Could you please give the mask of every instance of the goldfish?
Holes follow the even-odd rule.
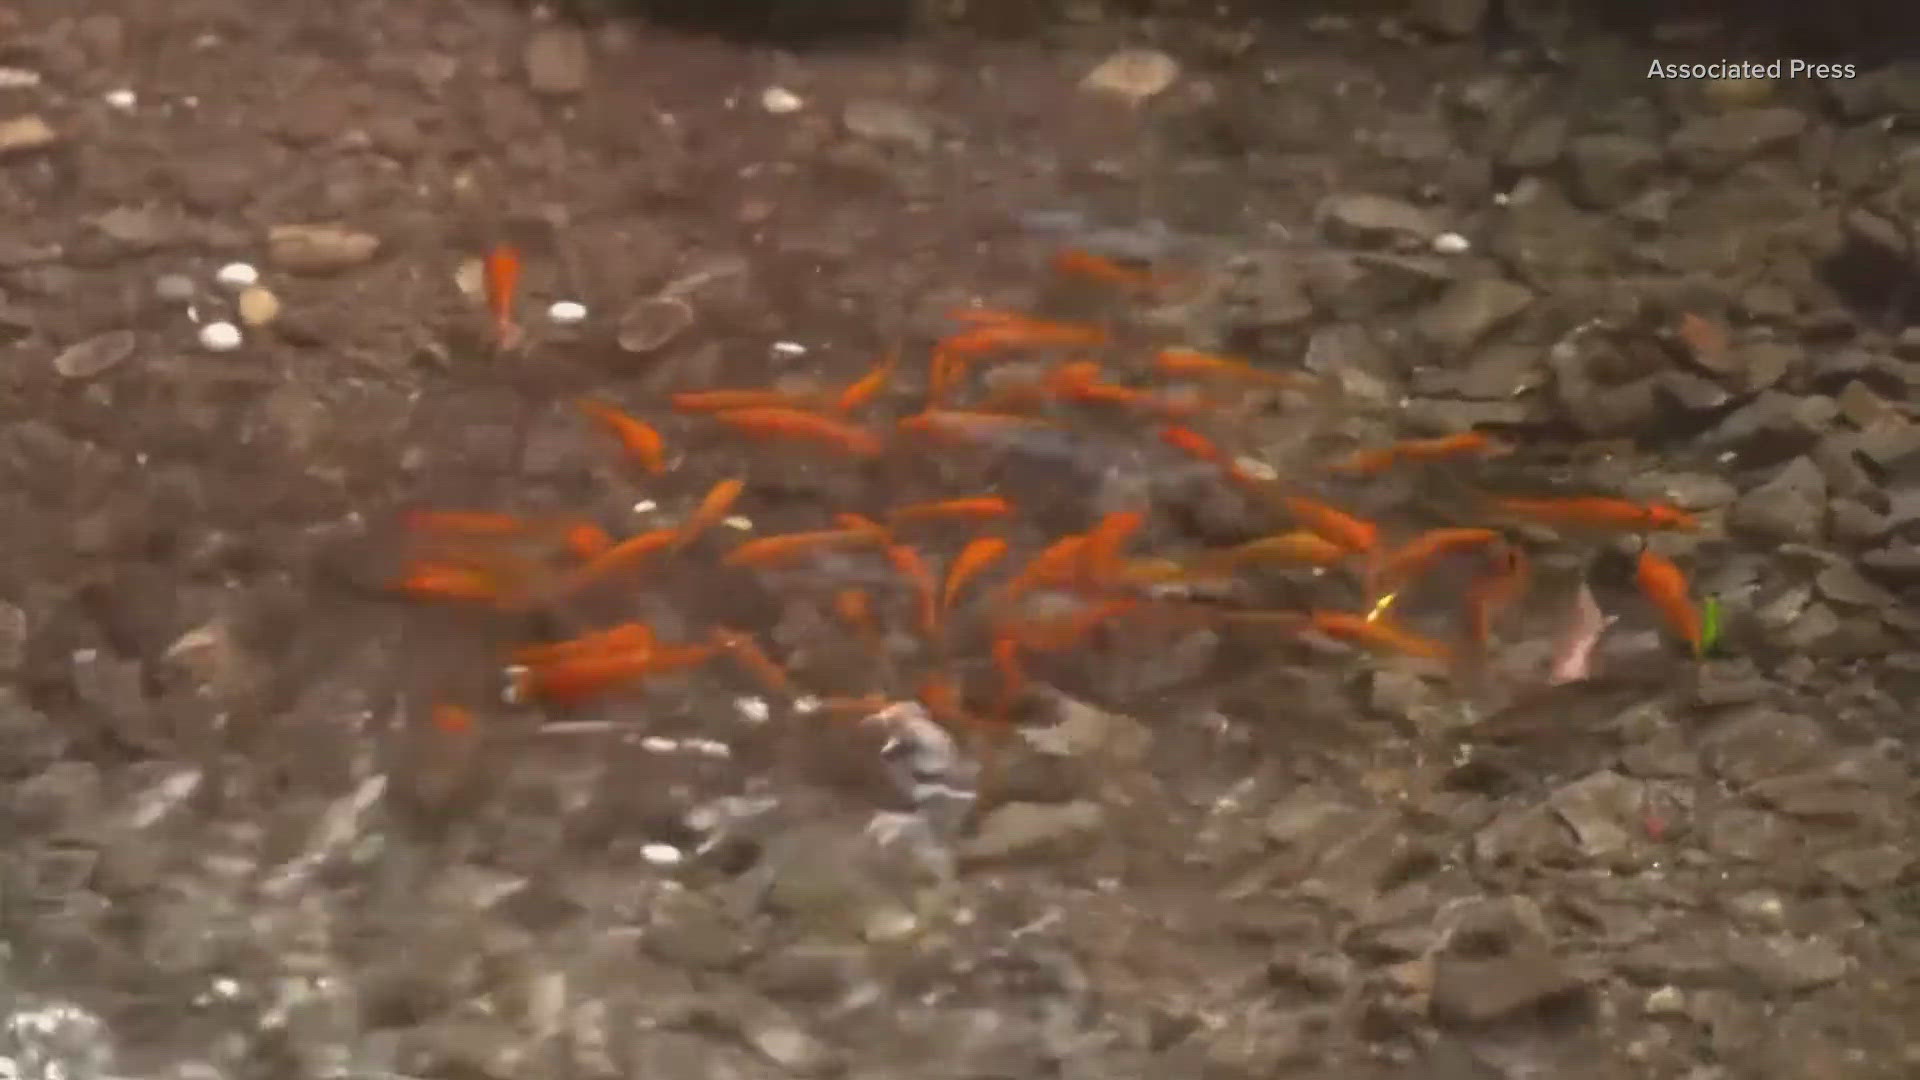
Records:
[[[938,631],[940,609],[938,592],[931,573],[916,549],[904,544],[889,544],[883,549],[886,557],[895,570],[905,578],[913,590],[916,601],[918,626],[923,634],[932,635]]]
[[[650,675],[663,674],[704,663],[719,651],[718,646],[650,645],[584,654],[536,665],[518,666],[509,670],[509,688],[514,701],[541,700],[564,705],[576,704],[592,696],[638,682]]]
[[[745,673],[756,680],[769,692],[782,695],[792,694],[792,685],[785,670],[768,655],[751,635],[717,627],[710,635],[713,644],[733,659]]]
[[[589,398],[583,398],[576,403],[583,413],[603,426],[618,439],[629,456],[644,467],[648,472],[657,475],[666,469],[664,441],[659,432],[649,425],[608,404]]]
[[[1494,625],[1500,615],[1524,595],[1530,583],[1530,563],[1523,549],[1511,543],[1502,543],[1493,551],[1491,564],[1468,587],[1466,609],[1471,640],[1482,646],[1490,639]]]
[[[1372,523],[1348,514],[1324,503],[1302,496],[1282,496],[1281,502],[1297,521],[1308,530],[1354,553],[1365,554],[1374,551],[1378,542],[1378,528]]]
[[[1702,657],[1704,650],[1701,617],[1690,596],[1687,578],[1675,563],[1644,546],[1637,560],[1636,581],[1640,590],[1656,608],[1671,631],[1687,644],[1696,658]]]
[[[628,622],[566,640],[547,644],[520,647],[511,653],[512,662],[521,665],[537,665],[595,653],[625,651],[648,648],[655,643],[653,628],[644,623]]]
[[[1002,350],[1022,348],[1091,348],[1106,345],[1110,337],[1106,330],[1097,326],[1024,317],[1018,319],[978,323],[970,328],[940,340],[935,350],[952,357],[968,358]]]
[[[871,457],[879,455],[883,448],[879,438],[867,430],[825,415],[789,408],[762,407],[720,411],[715,418],[749,435],[813,441],[856,456]]]
[[[1230,381],[1276,388],[1293,388],[1313,385],[1317,381],[1311,376],[1299,372],[1268,370],[1255,366],[1246,360],[1183,348],[1175,347],[1160,350],[1155,356],[1154,367],[1161,375],[1182,378]]]
[[[684,413],[710,413],[759,408],[781,408],[808,411],[821,407],[824,401],[813,396],[770,389],[721,389],[715,390],[677,393],[670,395],[669,401],[676,411]]]
[[[483,279],[486,301],[494,326],[497,344],[502,348],[511,348],[521,338],[521,332],[513,317],[514,302],[521,273],[521,261],[519,253],[513,246],[503,243],[492,248],[484,262]]]
[[[874,534],[862,529],[835,529],[767,536],[748,541],[730,551],[722,560],[723,565],[764,567],[786,562],[798,557],[825,549],[872,544],[875,540]]]
[[[1658,503],[1638,503],[1618,498],[1591,496],[1587,497],[1548,497],[1538,498],[1500,497],[1492,500],[1493,507],[1499,511],[1517,517],[1547,524],[1630,531],[1697,531],[1698,523],[1695,516],[1670,505]]]
[[[680,531],[675,529],[660,529],[641,533],[618,542],[581,566],[562,582],[560,592],[567,593],[612,574],[632,569],[659,553],[671,550],[680,537]]]
[[[1140,511],[1117,511],[1107,515],[1088,532],[1080,549],[1080,574],[1082,583],[1088,587],[1113,582],[1120,576],[1122,565],[1120,552],[1130,538],[1142,528],[1147,518]]]
[[[438,731],[448,735],[461,736],[469,734],[475,726],[475,719],[472,711],[461,705],[450,703],[439,703],[434,706],[431,713],[431,722]]]
[[[1438,528],[1418,535],[1385,556],[1376,570],[1375,583],[1378,588],[1397,588],[1446,555],[1500,540],[1500,532],[1482,528]]]
[[[877,365],[861,378],[845,388],[835,403],[835,410],[843,416],[850,415],[869,403],[888,385],[898,364],[898,352],[889,352]]]
[[[1084,534],[1074,534],[1059,539],[1032,559],[1013,580],[1004,587],[1005,598],[1011,600],[1035,589],[1064,583],[1073,580],[1084,565],[1084,555],[1088,537]]]
[[[393,590],[418,599],[430,599],[488,603],[505,602],[507,593],[497,576],[482,569],[437,563],[415,563],[393,585]]]
[[[1441,661],[1449,660],[1452,652],[1443,643],[1406,631],[1381,618],[1349,612],[1318,610],[1309,613],[1307,624],[1309,628],[1326,636],[1378,652]]]
[[[1378,449],[1357,452],[1330,465],[1330,470],[1362,476],[1373,476],[1404,462],[1433,462],[1464,456],[1493,454],[1504,449],[1482,432],[1469,431],[1441,437],[1403,440]]]
[[[745,489],[745,481],[738,478],[719,481],[709,490],[695,510],[682,525],[672,546],[675,551],[684,548],[724,518]]]
[[[603,553],[613,545],[613,540],[605,530],[590,522],[576,522],[566,528],[563,540],[568,552],[578,559],[589,560]]]
[[[1053,270],[1062,275],[1082,278],[1102,284],[1132,291],[1151,290],[1159,285],[1158,278],[1148,271],[1127,266],[1111,258],[1076,249],[1064,249],[1054,255],[1050,263]]]
[[[940,607],[943,611],[951,609],[959,592],[964,586],[1006,555],[1010,545],[998,536],[982,536],[970,541],[954,558],[948,569],[940,597]]]
[[[896,524],[915,521],[947,519],[973,521],[986,521],[1010,516],[1014,511],[1013,505],[1002,496],[986,495],[942,500],[912,504],[895,509],[888,514],[888,520]]]
[[[990,654],[995,670],[1001,680],[1001,688],[995,711],[998,716],[1005,718],[1027,686],[1027,678],[1020,660],[1020,643],[1014,636],[995,636],[990,647]]]
[[[1314,532],[1301,530],[1256,539],[1233,547],[1204,553],[1197,562],[1202,572],[1215,573],[1229,572],[1251,562],[1279,562],[1313,566],[1330,566],[1345,560],[1351,553],[1349,549]]]
[[[1033,432],[1057,430],[1058,426],[1048,421],[1009,414],[941,409],[930,409],[898,420],[897,427],[902,433],[962,441],[1003,439]]]

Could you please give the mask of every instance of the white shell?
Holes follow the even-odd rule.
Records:
[[[235,262],[222,266],[215,274],[216,281],[222,285],[236,290],[250,287],[258,283],[260,275],[257,269],[249,263]]]
[[[210,351],[225,352],[238,348],[244,342],[240,329],[231,323],[223,321],[217,321],[202,325],[198,337],[201,345]]]
[[[661,843],[645,844],[641,849],[641,856],[649,864],[659,867],[676,866],[684,860],[684,853],[678,848],[672,845]]]
[[[588,313],[585,305],[572,301],[557,301],[548,308],[548,319],[558,325],[577,325],[586,319]]]
[[[106,92],[103,96],[103,100],[109,107],[121,111],[131,111],[138,106],[138,97],[134,90],[123,88],[119,88]]]
[[[1433,250],[1439,254],[1448,255],[1463,254],[1470,250],[1472,244],[1465,237],[1460,234],[1452,232],[1438,234],[1432,241]]]
[[[761,105],[766,111],[777,115],[793,113],[802,108],[805,103],[799,96],[782,87],[775,86],[767,89],[761,94]]]

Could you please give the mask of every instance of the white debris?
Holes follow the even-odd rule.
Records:
[[[240,329],[227,321],[214,321],[203,326],[198,334],[200,344],[209,351],[218,352],[232,351],[242,345],[243,339]]]
[[[797,95],[782,87],[774,86],[766,89],[761,96],[761,105],[767,112],[777,115],[790,114],[804,108],[804,101]]]
[[[787,357],[797,357],[806,355],[808,351],[807,347],[799,343],[790,341],[779,341],[772,344],[771,349],[776,355]]]
[[[640,741],[643,749],[651,753],[668,754],[677,752],[682,744],[677,740],[661,736],[647,736]]]
[[[717,740],[698,738],[687,740],[685,745],[688,750],[705,757],[722,760],[730,758],[732,754],[731,747],[725,743]]]
[[[1437,253],[1445,255],[1455,255],[1467,253],[1471,248],[1471,242],[1459,233],[1445,232],[1434,237],[1432,244],[1433,250]]]
[[[548,319],[556,325],[577,325],[586,319],[588,312],[584,305],[574,301],[557,301],[548,308]]]
[[[637,515],[649,514],[653,512],[657,509],[658,505],[656,501],[649,499],[645,499],[635,502],[631,508],[631,512]]]
[[[723,519],[722,525],[727,528],[743,532],[752,531],[754,524],[750,517],[734,515]]]
[[[261,277],[258,271],[253,265],[243,262],[233,262],[220,267],[214,276],[218,283],[230,289],[241,290],[256,285]]]
[[[138,96],[133,90],[126,88],[118,88],[107,92],[103,96],[103,101],[110,107],[118,111],[127,112],[133,111],[138,105]]]
[[[39,72],[28,69],[9,66],[0,67],[0,89],[25,89],[38,86],[42,79]]]
[[[1240,456],[1235,459],[1233,463],[1236,470],[1246,476],[1256,480],[1271,481],[1278,478],[1278,472],[1274,467],[1262,461],[1250,457]]]
[[[649,864],[658,867],[667,867],[676,866],[684,861],[684,854],[679,848],[669,844],[653,843],[642,846],[641,856]]]
[[[742,720],[751,724],[763,724],[770,718],[771,710],[767,701],[761,698],[744,696],[735,699],[734,705],[736,711]]]

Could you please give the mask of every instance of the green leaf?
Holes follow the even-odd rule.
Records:
[[[1721,607],[1717,597],[1709,596],[1704,599],[1702,607],[1701,636],[1701,654],[1706,655],[1712,654],[1716,649],[1720,641],[1722,632],[1722,616]]]

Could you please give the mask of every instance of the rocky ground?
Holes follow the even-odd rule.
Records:
[[[798,55],[613,21],[584,30],[494,3],[24,0],[0,7],[1,332],[0,810],[0,1057],[17,1077],[1382,1077],[1905,1077],[1920,1069],[1920,880],[1914,869],[1920,560],[1919,67],[1863,61],[1851,79],[1649,81],[1648,61],[1721,59],[1744,28],[1680,22],[1603,32],[1533,3],[1486,27],[1484,4],[1424,0],[1405,13],[1218,22],[1078,20],[1010,41],[951,27]],[[1396,663],[1205,636],[1063,666],[973,813],[900,799],[877,741],[711,679],[554,718],[492,705],[501,625],[389,601],[364,587],[405,506],[580,507],[627,531],[737,473],[779,490],[769,520],[849,496],[831,475],[665,419],[663,389],[850,380],[890,343],[921,351],[957,302],[1047,307],[1046,257],[1065,245],[1179,266],[1191,288],[1137,317],[1163,335],[1316,371],[1340,393],[1241,432],[1254,456],[1295,466],[1303,427],[1329,446],[1486,423],[1515,436],[1532,480],[1680,502],[1710,526],[1666,548],[1726,610],[1726,648],[1704,664],[1676,657],[1602,545],[1542,541],[1542,575],[1502,670],[1527,671],[1583,572],[1612,616],[1593,678],[1558,687],[1463,687]],[[628,474],[567,407],[592,388],[659,419],[678,451],[658,482]],[[696,574],[674,582],[657,618],[716,602],[787,654],[805,653],[819,616],[773,587],[722,598]],[[470,264],[502,238],[526,252],[525,348],[495,356]],[[1002,476],[1084,503],[1082,488],[1141,482],[1195,504],[1151,539],[1209,533],[1207,500],[1127,457],[1088,481],[1045,457]],[[482,712],[476,732],[436,730],[423,717],[450,698]],[[1174,62],[1097,67],[1141,47]],[[546,320],[557,300],[584,304],[584,322]]]

